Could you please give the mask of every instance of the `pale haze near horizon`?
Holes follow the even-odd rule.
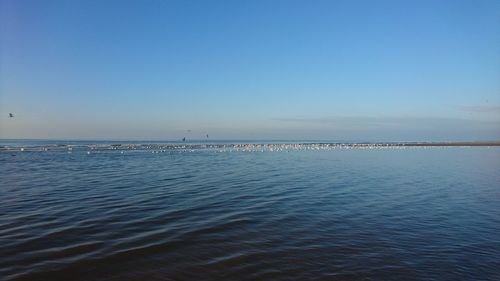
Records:
[[[153,1],[22,1],[0,0],[0,138],[103,139],[203,139],[207,133],[211,139],[297,139],[390,141],[500,140],[500,1]]]

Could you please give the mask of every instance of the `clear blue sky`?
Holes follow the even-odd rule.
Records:
[[[500,1],[491,0],[459,1],[333,1],[152,1],[50,1],[0,0],[0,138],[162,139],[201,138],[207,133],[214,139],[312,139],[357,140],[472,140],[500,139]]]

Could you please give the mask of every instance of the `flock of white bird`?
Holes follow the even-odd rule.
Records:
[[[0,151],[18,152],[29,151],[66,151],[67,153],[80,152],[86,152],[87,154],[111,151],[118,151],[122,154],[126,152],[135,151],[140,151],[154,153],[177,152],[193,152],[202,150],[212,152],[285,152],[299,150],[328,150],[351,149],[386,149],[433,148],[445,148],[448,146],[434,146],[422,144],[388,143],[290,143],[276,143],[266,144],[251,143],[247,144],[154,144],[104,144],[82,145],[60,145],[38,146],[14,147],[5,146],[0,148]],[[470,146],[460,146],[464,148]]]

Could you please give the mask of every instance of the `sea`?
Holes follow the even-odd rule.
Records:
[[[314,142],[253,141],[249,142],[130,142],[2,140],[0,144],[0,280],[261,280],[500,280],[500,146],[429,146],[407,147],[380,145],[318,144]]]

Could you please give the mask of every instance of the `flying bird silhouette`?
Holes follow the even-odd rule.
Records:
[[[15,116],[11,113],[9,113],[9,118],[13,118]]]

